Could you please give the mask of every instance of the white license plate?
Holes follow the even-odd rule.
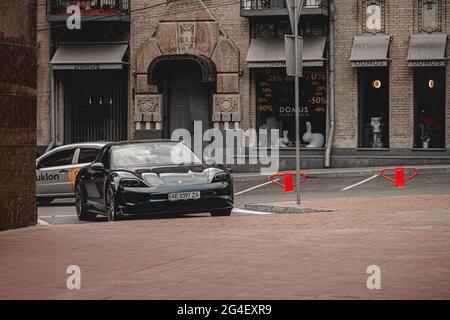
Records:
[[[200,199],[200,192],[198,191],[194,192],[186,192],[174,193],[170,193],[168,197],[169,201],[188,200],[193,200]]]

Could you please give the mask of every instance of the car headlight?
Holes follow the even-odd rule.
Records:
[[[224,172],[220,172],[215,174],[212,180],[212,183],[219,182],[225,182],[229,180],[229,174]]]
[[[120,186],[125,187],[149,187],[141,181],[137,179],[131,178],[124,178],[120,180]]]

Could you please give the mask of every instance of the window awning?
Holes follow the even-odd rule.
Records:
[[[355,36],[354,38],[350,61],[351,61],[353,67],[382,67],[388,65],[388,55],[390,39],[390,35],[384,36],[374,36]]]
[[[57,49],[53,57],[50,62],[55,70],[88,70],[111,69],[122,69],[123,65],[127,63],[123,61],[128,45],[127,44],[62,44]]]
[[[447,42],[447,34],[435,34],[431,35],[427,34],[428,35],[411,35],[410,40],[408,55],[407,59],[410,66],[415,67],[446,66],[446,59],[445,55]]]
[[[285,43],[284,38],[269,38],[265,39],[253,39],[251,42],[248,54],[246,60],[248,64],[249,68],[286,67]],[[326,37],[316,36],[312,37],[303,37],[303,67],[318,66],[323,66],[326,59],[324,59],[324,53],[326,41]]]

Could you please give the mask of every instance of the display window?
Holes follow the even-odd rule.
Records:
[[[358,68],[358,75],[359,99],[359,148],[367,148],[378,149],[389,148],[389,76],[387,67],[379,67],[375,68]]]
[[[279,130],[281,147],[295,147],[295,81],[294,77],[287,76],[285,68],[264,68],[255,70],[256,96],[256,120],[258,129],[274,129]],[[300,80],[300,132],[301,142],[300,147],[313,148],[323,148],[325,143],[326,127],[327,85],[327,75],[325,67],[305,67],[303,76]]]
[[[445,148],[445,99],[446,95],[445,86],[445,67],[426,67],[422,68],[414,68],[414,147],[426,149],[431,148]]]

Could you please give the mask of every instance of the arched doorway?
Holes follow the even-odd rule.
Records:
[[[211,111],[213,88],[215,77],[215,70],[214,65],[209,59],[186,55],[180,56],[163,56],[154,60],[149,68],[149,83],[157,84],[159,92],[164,95],[163,121],[164,122],[162,136],[169,138],[174,130],[182,128],[194,133],[194,121],[201,121],[203,132],[211,127]]]

